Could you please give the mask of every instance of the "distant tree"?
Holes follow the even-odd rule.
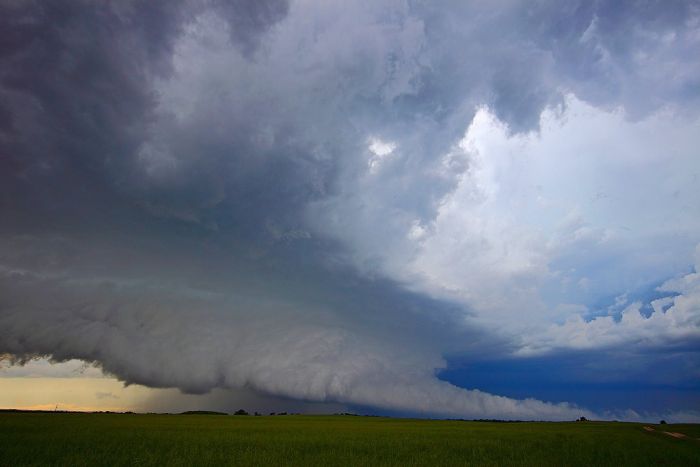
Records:
[[[254,416],[261,416],[261,414],[259,412],[255,411],[254,414]]]
[[[278,415],[287,415],[287,413],[285,412],[282,412],[278,413]]]
[[[248,412],[243,409],[240,409],[235,412],[234,411],[234,415],[249,415]]]
[[[662,425],[664,425],[668,423],[664,420],[662,420],[658,423]]]
[[[276,413],[274,412],[270,412],[269,415],[272,416],[276,415]]]
[[[586,422],[587,420],[587,418],[583,416],[582,416],[576,421],[582,422]]]

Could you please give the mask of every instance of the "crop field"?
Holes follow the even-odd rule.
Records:
[[[92,465],[294,465],[303,466],[324,465],[390,465],[399,466],[422,465],[582,465],[660,465],[677,466],[700,465],[700,425],[650,425],[610,422],[549,423],[545,422],[505,423],[423,420],[348,416],[260,416],[103,414],[0,412],[0,466],[47,465],[75,466]]]

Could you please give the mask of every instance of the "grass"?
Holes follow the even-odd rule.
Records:
[[[659,432],[647,433],[640,424],[607,422],[559,423],[500,423],[420,420],[342,416],[264,416],[168,415],[48,413],[0,413],[0,466],[43,465],[71,466],[94,465],[188,465],[373,465],[501,465],[506,466],[529,465],[616,465],[662,465],[675,466],[700,465],[700,442],[695,439],[676,439]],[[698,425],[671,425],[653,426],[658,430],[698,435]]]

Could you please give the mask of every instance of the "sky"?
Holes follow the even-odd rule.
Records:
[[[700,3],[696,1],[473,1],[152,0],[47,2],[7,0],[0,2],[0,407],[154,411],[203,410],[324,413],[347,412],[401,416],[546,420],[598,419],[700,421]]]

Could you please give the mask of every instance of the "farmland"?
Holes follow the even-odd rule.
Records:
[[[84,465],[399,465],[667,465],[671,466],[700,465],[700,427],[696,425],[648,425],[612,422],[586,422],[552,423],[543,422],[503,423],[405,419],[349,416],[260,416],[107,414],[0,412],[0,466],[45,465],[77,466]],[[667,436],[663,431],[680,433],[686,437]]]

